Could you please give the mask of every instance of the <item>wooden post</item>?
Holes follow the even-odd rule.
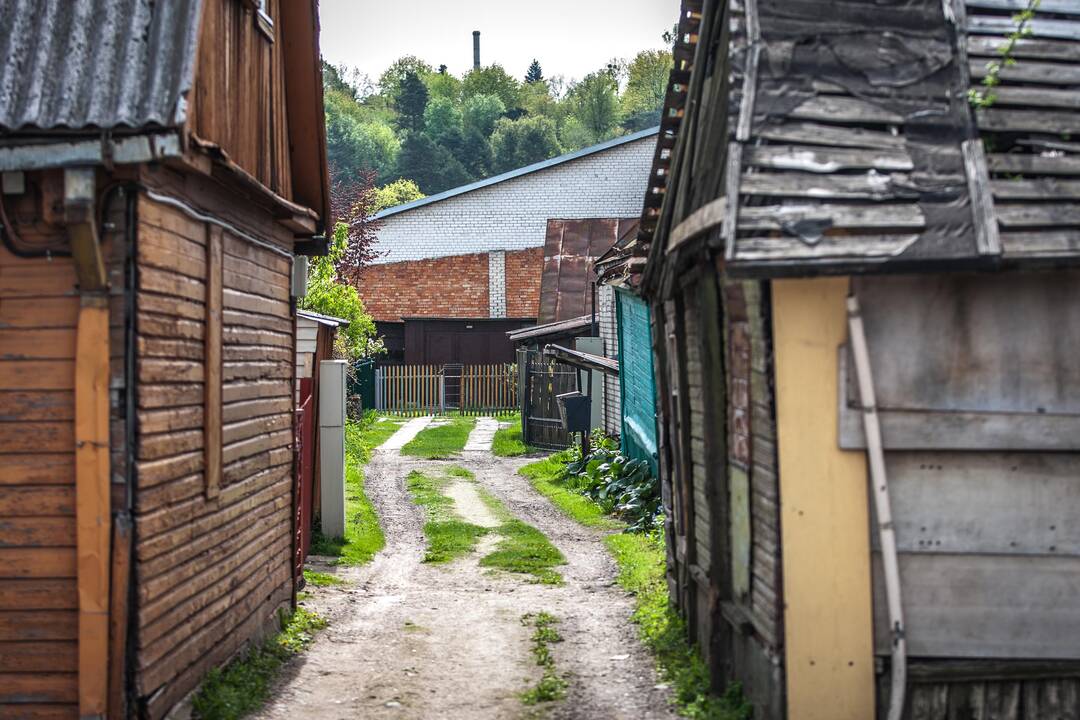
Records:
[[[82,296],[77,329],[75,378],[76,540],[78,605],[78,692],[81,717],[105,716],[107,706],[108,680],[110,544],[109,373],[109,308],[107,295],[86,293]]]
[[[127,717],[125,698],[125,658],[127,633],[129,580],[132,538],[132,522],[127,513],[120,513],[115,517],[112,540],[110,628],[109,667],[109,687],[108,710],[110,717],[119,718]]]
[[[211,225],[207,237],[207,249],[206,314],[204,351],[205,367],[204,397],[205,437],[204,447],[205,461],[205,491],[207,499],[213,499],[219,494],[222,469],[222,415],[223,411],[222,398],[223,341],[222,320],[223,285],[223,244],[222,229]]]

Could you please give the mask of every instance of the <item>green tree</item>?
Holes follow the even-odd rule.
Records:
[[[498,122],[491,141],[494,160],[494,168],[496,172],[505,172],[556,156],[561,152],[555,124],[549,118],[537,117],[524,117],[514,120],[504,118]]]
[[[464,125],[467,131],[475,130],[485,137],[490,136],[498,119],[506,112],[506,107],[497,95],[487,95],[481,94],[470,97],[464,104],[463,119]]]
[[[501,65],[494,64],[489,66],[471,70],[464,76],[462,83],[462,90],[463,96],[466,100],[478,95],[497,95],[509,112],[520,108],[520,84],[512,76],[508,75]]]
[[[421,76],[428,90],[430,99],[442,98],[450,100],[456,103],[460,101],[462,84],[461,80],[445,71],[445,66],[441,66],[440,71],[425,74]]]
[[[402,129],[408,131],[421,131],[424,127],[424,116],[428,103],[428,92],[425,84],[416,73],[408,72],[402,80],[396,103],[396,107],[398,115],[398,126]]]
[[[484,178],[490,175],[493,165],[493,157],[490,140],[478,129],[474,127],[466,130],[460,158],[467,171],[476,179]]]
[[[539,82],[543,80],[543,74],[541,66],[537,59],[533,59],[533,60],[529,67],[525,76],[525,82],[529,84]]]
[[[618,134],[620,115],[617,81],[609,71],[603,70],[588,75],[571,89],[567,99],[570,109],[570,113],[583,127],[591,143],[599,143]]]
[[[365,170],[374,170],[380,182],[393,176],[400,144],[392,129],[384,123],[368,120],[362,108],[340,91],[332,90],[325,93],[325,106],[328,160],[335,172],[353,175]]]
[[[653,50],[638,53],[628,67],[626,89],[620,99],[621,110],[624,117],[624,125],[628,130],[635,131],[651,127],[659,123],[660,117],[673,64],[672,54],[667,51]]]
[[[462,112],[454,102],[445,98],[435,98],[429,102],[424,114],[424,124],[425,132],[430,138],[450,151],[459,158],[464,138],[464,130]]]
[[[473,179],[459,160],[445,148],[435,143],[424,133],[410,132],[403,141],[401,151],[398,158],[398,170],[400,177],[413,180],[425,194],[430,195],[468,183]]]
[[[365,310],[356,288],[339,277],[336,267],[348,244],[348,224],[338,222],[334,228],[329,254],[323,257],[314,258],[308,272],[308,287],[306,295],[298,300],[299,308],[344,319],[350,324],[338,332],[343,339],[346,353],[351,360],[374,356],[385,352],[381,339],[377,338],[374,320]]]
[[[414,181],[402,178],[376,189],[373,207],[373,212],[378,212],[382,210],[411,202],[426,197]]]
[[[400,58],[392,63],[379,77],[377,85],[380,93],[394,103],[397,99],[404,79],[410,73],[414,74],[421,78],[433,71],[432,66],[415,56],[408,55]]]

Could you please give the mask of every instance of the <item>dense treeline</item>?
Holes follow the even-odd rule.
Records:
[[[337,179],[354,178],[373,171],[376,185],[384,186],[399,180],[413,180],[421,193],[432,194],[658,124],[672,55],[665,51],[643,51],[630,61],[615,61],[577,81],[545,77],[540,63],[534,60],[520,81],[496,64],[472,70],[459,78],[410,55],[395,61],[375,82],[347,68],[323,64],[328,147],[332,175]],[[391,194],[396,201],[406,202],[419,196],[415,186],[398,183]]]

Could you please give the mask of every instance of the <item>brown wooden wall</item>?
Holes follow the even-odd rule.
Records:
[[[0,246],[0,717],[24,717],[40,712],[77,715],[77,611],[75,537],[74,406],[74,356],[79,299],[75,291],[75,274],[71,259],[19,259]],[[48,240],[62,246],[66,243],[56,229],[19,227],[26,241]]]
[[[292,478],[293,328],[289,298],[289,260],[214,226],[196,221],[176,210],[143,198],[139,201],[137,323],[138,428],[136,510],[136,694],[146,702],[148,714],[156,718],[196,685],[204,673],[270,624],[276,610],[290,600]],[[288,247],[291,241],[266,218],[251,214],[245,231]],[[221,212],[233,219],[245,216],[245,206],[219,198]],[[221,446],[211,440],[220,431]]]
[[[657,373],[661,403],[661,471],[669,520],[668,533],[671,593],[681,613],[687,618],[691,639],[700,647],[718,688],[736,679],[764,718],[783,714],[782,619],[777,478],[775,470],[775,422],[771,382],[771,352],[766,289],[761,283],[732,281],[706,256],[686,268],[681,282],[669,299],[654,308],[657,338],[664,347]]]
[[[285,77],[280,0],[268,0],[269,14],[274,21],[272,41],[260,28],[252,3],[242,0],[207,0],[203,4],[203,17],[189,127],[196,136],[220,146],[235,163],[279,195],[292,200],[287,111],[285,100]]]

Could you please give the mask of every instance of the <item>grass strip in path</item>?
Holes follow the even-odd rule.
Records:
[[[364,467],[370,460],[372,451],[399,429],[403,421],[398,419],[382,419],[373,412],[368,412],[361,421],[347,421],[345,432],[346,458],[346,532],[344,537],[328,538],[319,533],[313,533],[311,554],[337,557],[342,565],[360,565],[366,563],[385,546],[385,539],[373,506],[364,490]]]
[[[532,653],[538,666],[542,667],[544,673],[536,686],[522,693],[521,697],[523,704],[530,705],[563,699],[568,682],[557,673],[555,664],[549,645],[564,640],[554,627],[560,621],[554,616],[545,612],[534,614],[527,614],[521,617],[521,624],[535,628],[532,638]]]
[[[453,482],[475,482],[473,474],[464,468],[450,466],[436,479],[418,471],[410,472],[406,482],[415,503],[427,510],[427,521],[423,527],[428,546],[424,561],[434,563],[447,562],[463,556],[474,550],[480,538],[490,533],[498,535],[500,539],[495,549],[480,560],[480,566],[533,576],[541,584],[561,584],[562,576],[552,568],[566,563],[565,558],[543,533],[513,516],[501,502],[483,488],[477,488],[478,495],[500,524],[496,527],[488,528],[467,522],[455,513],[453,500],[444,493],[444,489]]]
[[[454,513],[454,501],[441,492],[450,481],[449,477],[432,478],[419,471],[413,470],[406,479],[407,488],[412,495],[414,503],[426,509],[427,517],[423,530],[428,542],[424,563],[445,563],[463,556],[473,551],[480,538],[488,533],[489,529],[464,521]]]
[[[584,526],[608,529],[623,529],[625,524],[604,514],[603,510],[588,498],[564,487],[561,482],[565,474],[566,457],[564,453],[559,453],[523,467],[519,471],[536,490],[546,497],[565,514]]]
[[[282,630],[275,636],[252,648],[222,668],[215,668],[208,673],[192,702],[194,716],[203,720],[237,720],[259,709],[268,698],[272,683],[287,660],[305,649],[312,641],[315,633],[326,626],[326,621],[315,613],[300,608],[288,616],[282,616]]]
[[[461,451],[467,442],[468,437],[476,422],[476,417],[458,416],[438,418],[401,449],[401,454],[428,459],[446,459]]]

